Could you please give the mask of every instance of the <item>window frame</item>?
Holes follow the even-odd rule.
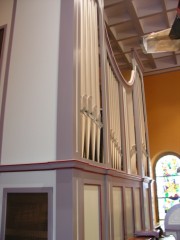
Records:
[[[157,175],[156,172],[156,167],[159,160],[164,157],[170,155],[180,159],[180,157],[177,153],[173,152],[165,152],[161,154],[156,158],[156,159],[153,165],[153,171],[155,180],[156,182],[155,187],[154,191],[155,189],[155,207],[156,217],[156,221],[165,221],[162,219],[160,219],[159,212],[159,207],[158,198],[159,200],[158,194],[157,181],[157,177],[161,177]]]

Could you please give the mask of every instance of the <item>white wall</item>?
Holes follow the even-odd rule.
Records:
[[[2,99],[3,89],[5,73],[5,69],[7,57],[7,53],[9,40],[10,29],[11,25],[11,21],[13,5],[13,0],[1,0],[0,3],[0,27],[6,25],[7,25],[6,32],[5,43],[3,56],[2,67],[0,77],[0,108],[1,110]]]
[[[58,64],[59,38],[60,6],[60,0],[17,0],[17,5],[11,58],[10,67],[5,113],[3,137],[2,156],[2,164],[23,163],[49,161],[56,159],[56,118],[57,96]]]
[[[9,189],[16,188],[37,188],[52,187],[53,189],[53,210],[52,208],[53,214],[53,221],[51,224],[53,227],[52,231],[53,233],[53,239],[51,240],[56,240],[55,233],[56,223],[55,225],[56,217],[56,208],[55,210],[56,202],[56,172],[54,171],[46,171],[42,172],[36,171],[38,172],[28,172],[8,173],[1,173],[0,176],[0,227],[0,232],[1,234],[2,220],[2,213],[3,193],[3,189],[6,188],[11,188]]]

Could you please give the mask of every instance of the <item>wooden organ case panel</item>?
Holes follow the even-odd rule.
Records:
[[[100,212],[100,193],[99,186],[88,185],[84,185],[84,240],[90,240],[92,239],[97,240],[101,240],[101,235]]]
[[[48,240],[48,193],[8,193],[7,196],[6,217],[5,236],[5,240],[25,240],[23,239],[30,240]]]
[[[114,239],[117,239],[122,240],[124,236],[123,221],[123,209],[122,192],[122,188],[120,187],[113,187],[112,191],[113,203],[113,231]]]

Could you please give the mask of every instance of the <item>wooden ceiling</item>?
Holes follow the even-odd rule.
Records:
[[[180,52],[168,52],[152,54],[145,54],[142,49],[141,44],[141,37],[149,33],[155,32],[166,29],[171,27],[176,15],[176,11],[178,3],[178,0],[104,0],[105,10],[105,17],[108,29],[108,31],[111,43],[116,59],[121,70],[127,70],[131,68],[131,53],[132,49],[134,50],[141,66],[144,75],[148,75],[155,74],[161,72],[180,70]]]

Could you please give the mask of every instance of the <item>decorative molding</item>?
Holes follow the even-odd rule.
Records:
[[[110,62],[117,79],[118,79],[119,82],[122,82],[125,87],[132,87],[135,81],[136,73],[137,68],[134,60],[134,56],[133,58],[133,68],[131,72],[131,76],[129,81],[126,80],[123,76],[120,70],[119,69],[118,65],[113,52],[108,35],[107,30],[105,25],[105,34],[107,47],[107,51],[109,59]],[[134,53],[132,54],[134,55]]]
[[[133,155],[136,154],[137,154],[137,149],[136,145],[133,145],[130,150],[130,157],[131,159]]]
[[[7,92],[8,80],[9,74],[10,62],[12,46],[13,41],[13,37],[15,21],[16,14],[17,0],[14,0],[13,5],[12,14],[11,23],[9,39],[8,48],[6,64],[5,74],[4,81],[3,90],[2,103],[0,111],[1,111],[0,114],[0,163],[1,161],[2,144],[3,138],[3,134],[4,118],[5,110],[6,98]]]
[[[141,176],[136,175],[128,174],[122,171],[118,171],[114,169],[110,168],[107,168],[105,165],[101,164],[95,165],[94,162],[90,161],[86,161],[74,159],[69,159],[71,160],[60,160],[49,162],[36,163],[28,164],[0,165],[0,173],[17,172],[39,171],[55,170],[76,169],[87,172],[110,176],[120,178],[132,180],[141,182],[142,180]]]
[[[1,76],[2,63],[3,61],[4,49],[6,36],[7,24],[5,25],[0,26],[0,30],[3,29],[4,30],[3,35],[2,43],[0,55],[0,78]]]

